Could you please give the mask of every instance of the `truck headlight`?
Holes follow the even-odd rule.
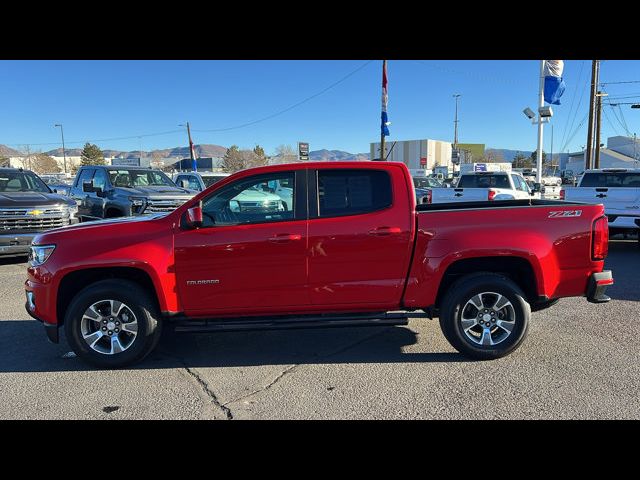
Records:
[[[30,248],[29,262],[30,262],[32,266],[39,266],[46,262],[54,250],[56,246],[54,245],[32,245]]]
[[[69,216],[71,218],[76,218],[77,216],[78,210],[78,206],[76,205],[70,205],[68,206]]]
[[[146,199],[141,197],[128,197],[131,202],[132,213],[140,213],[145,209],[146,205]]]

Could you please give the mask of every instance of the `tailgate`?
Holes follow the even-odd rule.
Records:
[[[488,200],[488,190],[481,188],[439,188],[437,189],[432,189],[432,203],[466,202],[475,201],[483,201]]]

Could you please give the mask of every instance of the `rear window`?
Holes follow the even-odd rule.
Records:
[[[318,170],[318,177],[319,217],[361,214],[383,209],[392,205],[392,196],[391,181],[387,172],[378,170],[344,170]]]
[[[585,173],[580,186],[583,187],[640,187],[640,173],[622,172],[594,172],[592,173]]]
[[[511,188],[509,182],[508,177],[505,173],[501,175],[462,175],[457,186],[459,188],[504,188],[508,189]]]

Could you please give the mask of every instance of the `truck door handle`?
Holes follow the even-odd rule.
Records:
[[[393,234],[397,234],[401,233],[401,228],[399,227],[378,227],[373,229],[368,232],[369,235],[380,236],[384,236]]]
[[[285,243],[290,241],[301,240],[301,237],[302,238],[300,234],[288,234],[284,233],[286,234],[278,234],[274,236],[269,238],[268,241],[274,243]]]
[[[608,196],[605,194],[599,194],[595,196],[598,198],[604,198]]]
[[[455,193],[454,196],[459,197],[463,196],[463,194],[461,193]]]

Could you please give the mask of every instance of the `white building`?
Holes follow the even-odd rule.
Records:
[[[600,148],[600,168],[640,168],[640,140],[636,140],[632,137],[618,136],[607,138],[607,148]],[[585,152],[577,152],[575,153],[570,153],[564,168],[578,174],[584,171],[585,167]]]
[[[389,161],[403,162],[410,169],[414,170],[421,169],[432,169],[437,166],[444,166],[451,167],[452,144],[450,142],[427,139],[422,140],[392,141],[385,142],[385,149]],[[370,143],[370,159],[380,158],[380,143]]]

